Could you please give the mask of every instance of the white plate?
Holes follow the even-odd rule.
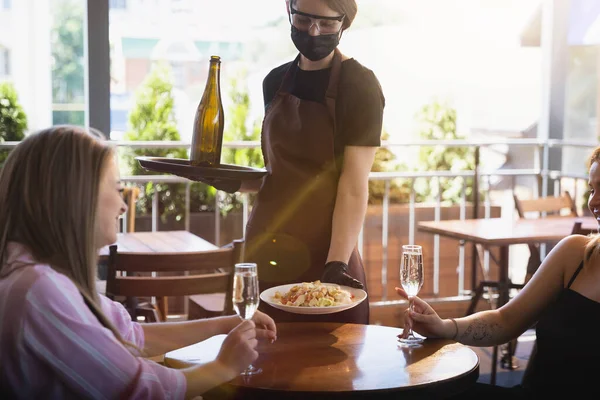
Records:
[[[347,291],[354,295],[353,303],[335,306],[321,307],[303,307],[283,305],[274,299],[275,292],[279,291],[282,294],[286,293],[291,287],[302,284],[300,283],[291,284],[283,285],[264,290],[260,295],[260,300],[270,305],[275,308],[292,313],[299,314],[330,314],[342,311],[355,307],[367,298],[367,293],[363,290],[339,285],[323,283],[326,286],[338,286],[342,289]]]

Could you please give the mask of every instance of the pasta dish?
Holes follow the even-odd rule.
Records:
[[[331,284],[325,285],[318,280],[313,282],[304,282],[301,284],[295,285],[289,289],[286,293],[275,292],[273,299],[283,305],[301,307],[327,307],[353,303],[354,295],[348,291],[342,289],[337,285]]]

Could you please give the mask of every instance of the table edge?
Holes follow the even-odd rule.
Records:
[[[291,393],[298,394],[304,394],[327,395],[325,394],[340,395],[353,393],[374,394],[396,393],[418,391],[433,392],[442,385],[446,391],[449,386],[457,385],[462,386],[461,382],[468,384],[473,384],[477,382],[480,374],[480,359],[476,352],[469,346],[458,342],[446,339],[433,339],[431,340],[447,342],[445,345],[457,344],[463,347],[472,353],[476,361],[474,365],[471,369],[460,374],[440,381],[426,382],[410,386],[406,386],[391,388],[372,389],[342,390],[323,391],[321,390],[295,390]],[[242,390],[248,393],[262,393],[266,395],[289,394],[290,392],[286,390],[260,387],[247,386],[230,381],[222,384],[220,387],[229,387]],[[187,368],[196,364],[166,357],[168,353],[164,355],[164,364],[169,368],[180,369]],[[397,327],[367,324],[339,323],[329,322],[326,325],[339,326],[351,325],[360,326],[376,326],[393,329],[402,329]],[[298,322],[289,322],[281,324],[295,324]],[[313,322],[317,324],[324,324],[318,322]]]

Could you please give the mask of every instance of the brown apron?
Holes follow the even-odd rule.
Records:
[[[294,63],[298,62],[299,56],[288,70],[276,95],[267,110],[263,121],[262,138],[262,149],[266,159],[268,172],[257,195],[246,230],[245,260],[258,264],[259,286],[261,290],[284,284],[315,281],[321,278],[328,253],[331,239],[333,214],[339,178],[334,149],[335,117],[335,104],[341,65],[341,54],[336,48],[326,96],[326,105],[318,102],[302,100],[286,92]],[[259,308],[278,322],[301,321],[315,321],[369,323],[369,307],[366,299],[362,304],[349,310],[338,313],[323,315],[301,315],[284,312],[261,302]],[[349,261],[349,274],[367,285],[360,255],[355,247]]]

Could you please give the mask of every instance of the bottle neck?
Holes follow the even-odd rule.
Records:
[[[208,84],[211,85],[217,86],[219,85],[220,75],[220,67],[219,63],[215,62],[211,62],[210,64],[208,80]]]

